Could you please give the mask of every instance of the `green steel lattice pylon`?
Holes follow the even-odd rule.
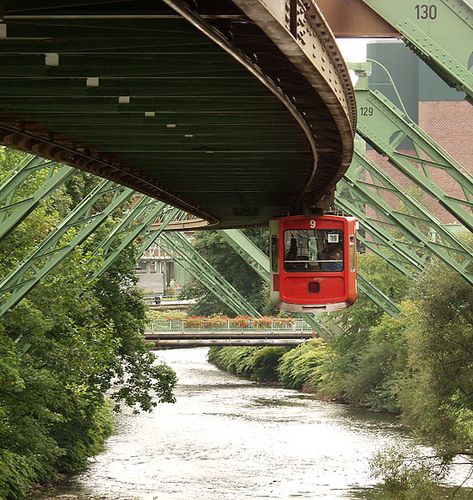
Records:
[[[183,267],[187,270],[197,279],[210,291],[229,306],[236,314],[258,317],[261,316],[256,309],[224,278],[194,249],[191,243],[186,236],[177,232],[163,232],[159,240],[159,245]]]
[[[393,165],[449,212],[469,230],[473,232],[473,179],[459,164],[414,123],[407,118],[396,106],[379,92],[366,89],[367,81],[364,76],[357,81],[356,94],[358,106],[358,114],[357,133],[380,153],[387,156],[391,164]],[[439,177],[439,173],[457,190],[446,193]],[[413,152],[409,153],[401,149],[407,140]]]
[[[411,196],[374,162],[366,159],[358,149],[355,153],[352,165],[340,183],[337,198],[337,203],[355,214],[366,228],[376,231],[390,243],[392,248],[405,256],[405,260],[422,270],[425,266],[426,255],[434,255],[458,272],[469,282],[473,283],[472,251],[458,239],[435,218],[425,207]],[[393,236],[393,231],[398,234]]]
[[[55,163],[35,156],[28,155],[19,165],[12,175],[6,179],[0,187],[0,241],[14,230],[17,225],[23,220],[37,207],[39,203],[70,178],[76,172],[73,168]]]

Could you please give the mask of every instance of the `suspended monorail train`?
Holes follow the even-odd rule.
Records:
[[[270,220],[271,293],[271,299],[285,311],[308,313],[336,311],[350,306],[356,300],[356,231],[358,223],[355,218],[330,215],[321,216],[291,216]]]

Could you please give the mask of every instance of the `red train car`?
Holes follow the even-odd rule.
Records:
[[[330,215],[322,216],[292,216],[271,220],[270,225],[271,287],[271,297],[274,303],[278,304],[282,309],[294,312],[327,312],[339,310],[352,305],[356,298],[356,229],[358,224],[355,218]]]

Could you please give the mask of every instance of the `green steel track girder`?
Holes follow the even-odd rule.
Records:
[[[370,7],[400,32],[406,44],[428,64],[451,86],[466,93],[469,100],[473,100],[473,74],[471,70],[472,63],[473,15],[473,7],[463,0],[431,0],[418,3],[411,0],[362,0]]]
[[[375,210],[378,216],[386,224],[395,224],[397,230],[401,231],[407,238],[416,242],[458,272],[469,282],[473,282],[472,262],[473,256],[472,252],[449,231],[421,204],[411,196],[375,163],[363,157],[360,151],[356,151],[353,160],[352,165],[345,175],[345,179],[351,186],[353,191],[358,191],[368,203],[371,210]]]
[[[95,271],[92,276],[93,279],[99,276],[108,269],[124,250],[140,236],[159,217],[166,208],[165,204],[146,196],[142,196],[135,205],[122,219],[115,227],[106,238],[99,243],[95,253],[103,252],[104,260],[103,266]]]
[[[57,227],[47,235],[36,250],[32,253],[9,274],[0,284],[0,317],[13,308],[32,288],[61,262],[79,245],[102,224],[109,215],[121,205],[132,197],[134,193],[132,189],[120,186],[110,181],[103,181],[68,214]],[[97,209],[97,205],[105,204],[105,208]]]
[[[359,118],[357,128],[358,133],[380,153],[387,156],[389,160],[393,165],[427,193],[471,231],[473,231],[473,180],[469,174],[434,141],[414,123],[407,118],[393,103],[383,96],[380,92],[357,88],[356,92],[357,98]],[[447,181],[456,189],[458,194],[451,192],[447,194],[441,180]],[[410,154],[400,149],[405,140],[410,142],[409,150],[415,151]],[[362,87],[366,84],[360,78]]]
[[[39,203],[73,175],[75,171],[73,168],[55,163],[36,156],[29,155],[19,164],[18,168],[0,187],[0,240],[4,238],[36,208]],[[37,177],[40,172],[44,175],[42,179]],[[33,184],[34,192],[29,188]],[[34,179],[40,182],[29,182]]]
[[[183,267],[236,313],[242,315],[248,315],[256,317],[260,316],[257,310],[226,280],[196,251],[186,236],[177,232],[162,232],[159,242],[160,246]]]
[[[1,2],[0,37],[0,142],[33,150],[40,148],[49,158],[65,158],[72,165],[127,185],[225,227],[265,223],[269,217],[299,203],[299,197],[317,201],[340,171],[344,171],[351,156],[355,101],[349,76],[333,37],[316,5],[298,1],[298,37],[288,32],[284,13],[277,7],[277,16],[272,16],[272,1],[260,5],[262,18],[257,21],[245,14],[247,2],[215,2],[195,3],[179,15],[169,10],[190,2],[82,2],[43,2],[41,6],[29,0]],[[232,30],[232,22],[252,29]],[[280,35],[266,31],[268,25]]]
[[[269,282],[270,276],[270,264],[268,256],[263,253],[256,245],[239,230],[223,230],[219,232],[225,240],[262,278]],[[359,279],[358,283],[360,290],[381,308],[391,316],[396,317],[399,315],[400,311],[394,302],[380,290],[369,281],[358,273],[357,275]],[[326,333],[328,325],[324,325],[318,318],[308,314],[299,315],[311,326],[317,330],[321,334]],[[263,272],[259,271],[260,266],[263,266]],[[255,265],[255,261],[258,261],[258,265]]]

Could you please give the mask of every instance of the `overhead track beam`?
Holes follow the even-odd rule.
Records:
[[[473,9],[471,4],[464,0],[440,0],[417,2],[410,0],[361,0],[398,31],[408,46],[417,54],[452,87],[466,93],[469,100],[473,100],[472,47],[473,33]]]

